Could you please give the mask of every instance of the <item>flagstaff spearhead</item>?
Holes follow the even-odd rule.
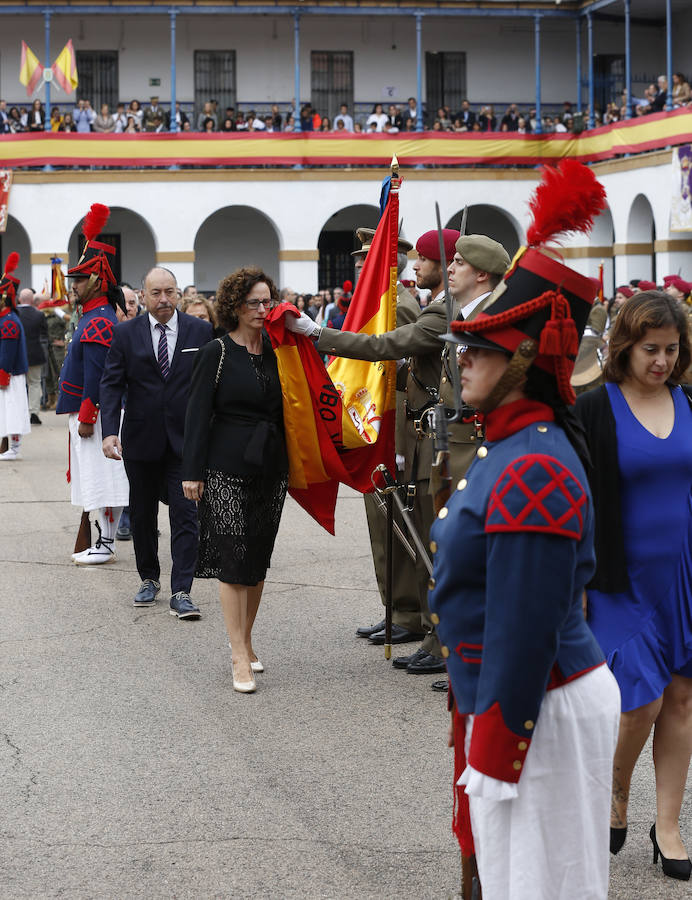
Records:
[[[392,177],[398,177],[399,173],[399,162],[395,153],[392,158],[390,166],[391,168]]]

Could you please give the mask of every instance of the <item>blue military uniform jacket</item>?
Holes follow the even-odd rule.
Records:
[[[59,397],[56,409],[57,414],[79,412],[79,422],[91,424],[96,422],[99,411],[99,387],[108,350],[112,341],[113,329],[117,322],[116,314],[106,297],[98,297],[87,302],[70,343],[59,379]]]
[[[435,556],[429,603],[446,661],[454,698],[460,713],[475,715],[468,761],[473,768],[500,781],[518,782],[545,692],[576,678],[604,662],[603,655],[582,614],[582,592],[594,569],[593,533],[594,519],[588,484],[580,460],[548,405],[521,399],[492,411],[486,418],[486,438],[469,470],[431,528],[431,549]]]
[[[28,362],[24,329],[17,313],[9,309],[0,316],[0,385],[5,387],[9,385],[11,376],[25,374],[28,370]]]

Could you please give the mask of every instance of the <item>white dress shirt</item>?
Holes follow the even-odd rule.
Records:
[[[165,324],[169,366],[170,366],[174,352],[177,340],[178,328],[178,312],[176,310],[170,320]],[[158,347],[161,334],[160,330],[156,326],[160,323],[149,313],[148,315],[154,355],[158,362]]]

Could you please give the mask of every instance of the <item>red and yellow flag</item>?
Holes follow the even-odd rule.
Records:
[[[344,483],[363,493],[372,492],[371,473],[381,462],[394,472],[395,362],[371,363],[354,360],[333,359],[327,371],[311,340],[285,328],[285,318],[300,315],[291,304],[283,303],[269,314],[265,326],[276,355],[283,396],[284,425],[289,461],[289,493],[325,529],[334,534],[334,515],[339,483]],[[345,329],[376,333],[394,329],[396,321],[396,298],[398,225],[398,182],[393,181],[386,207],[372,243],[344,324]]]
[[[598,294],[597,298],[600,303],[604,303],[604,262],[600,261],[598,269],[598,277],[599,287]]]
[[[60,301],[64,303],[68,302],[64,274],[61,267],[62,259],[56,257],[51,259],[51,299]]]
[[[396,401],[396,361],[373,362],[335,357],[328,363],[328,372],[341,398],[343,406],[342,428],[345,463],[360,491],[371,492],[370,474],[382,461],[394,472],[394,425]],[[344,331],[367,334],[381,334],[396,328],[396,299],[398,228],[398,179],[392,179],[386,206],[367,255],[343,325]]]
[[[74,91],[78,85],[78,78],[75,53],[73,46],[72,39],[69,39],[66,45],[56,59],[51,68],[55,79],[64,92],[68,94]]]
[[[31,96],[40,83],[43,77],[44,68],[40,63],[38,59],[33,52],[23,40],[22,42],[19,81],[26,86],[27,92],[27,96]]]

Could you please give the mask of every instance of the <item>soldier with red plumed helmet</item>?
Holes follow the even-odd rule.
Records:
[[[0,455],[1,461],[11,461],[21,458],[21,436],[30,432],[30,424],[26,385],[26,374],[28,370],[28,361],[23,327],[20,319],[16,312],[16,294],[20,281],[12,274],[16,269],[20,258],[18,253],[13,252],[8,257],[0,279],[0,437],[8,436],[8,449]]]
[[[117,288],[108,257],[114,255],[116,248],[96,240],[106,223],[110,212],[107,206],[93,204],[83,223],[82,231],[86,240],[83,252],[77,265],[68,270],[78,299],[81,315],[68,350],[59,380],[59,396],[56,413],[69,415],[70,457],[68,480],[71,484],[71,504],[82,507],[85,512],[95,511],[98,538],[93,546],[72,555],[76,565],[91,565],[109,562],[115,558],[113,544],[120,514],[129,501],[129,486],[122,461],[105,459],[101,450],[102,437],[99,410],[99,386],[115,324],[125,318],[125,306],[121,291]]]
[[[588,456],[584,436],[572,408],[575,398],[570,382],[578,347],[597,289],[596,283],[559,262],[545,246],[565,231],[588,232],[605,202],[605,192],[587,167],[566,159],[556,169],[546,169],[532,201],[533,221],[527,232],[528,247],[521,248],[500,285],[474,311],[468,320],[452,322],[447,339],[458,344],[463,401],[484,414],[485,438],[467,472],[433,524],[430,537],[435,562],[428,601],[445,657],[454,701],[453,742],[466,753],[458,784],[471,803],[465,827],[471,826],[484,900],[607,897],[612,764],[619,729],[620,690],[582,613],[582,593],[594,570],[594,509],[584,466]]]

